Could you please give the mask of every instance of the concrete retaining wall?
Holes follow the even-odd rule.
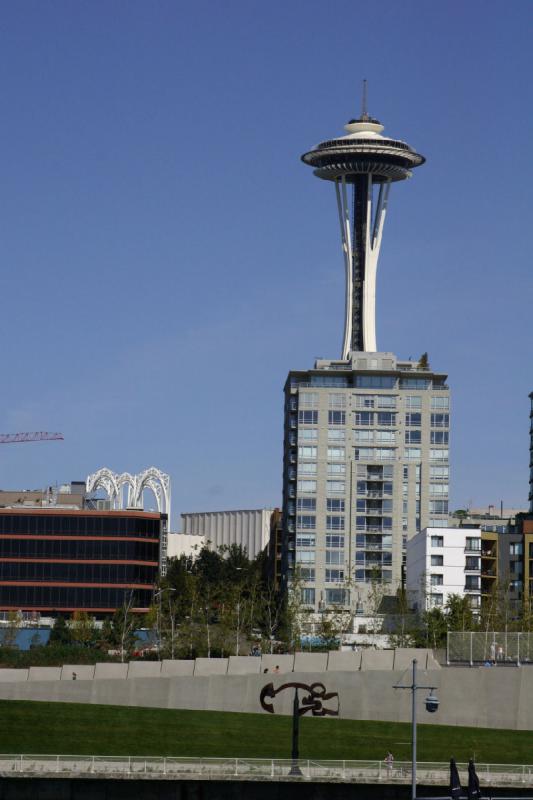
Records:
[[[95,670],[95,665],[64,665],[61,672],[61,680],[74,680],[73,675],[75,675],[77,680],[91,680],[94,678]]]
[[[287,681],[287,675],[223,675],[117,679],[101,677],[97,680],[57,680],[5,681],[0,683],[0,698],[207,710],[240,711],[260,713],[259,694],[264,684],[272,681],[276,687]],[[530,701],[533,691],[533,667],[518,668],[452,668],[427,671],[424,675],[424,683],[436,685],[440,703],[439,712],[429,715],[424,708],[424,692],[420,693],[418,704],[418,722],[429,724],[462,725],[488,728],[533,730],[533,706]],[[329,691],[339,692],[341,716],[345,718],[409,722],[410,718],[410,692],[393,690],[393,684],[405,677],[403,671],[373,670],[334,671],[311,673],[291,673],[291,680],[305,683],[322,682]],[[277,695],[273,702],[276,713],[291,714],[293,693],[288,690]]]

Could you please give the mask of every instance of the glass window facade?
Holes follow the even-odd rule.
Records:
[[[0,513],[0,610],[10,609],[47,612],[85,609],[97,614],[112,612],[133,594],[134,610],[143,611],[149,607],[159,567],[162,519],[159,515],[127,512],[74,512],[61,514],[41,511],[29,511]]]

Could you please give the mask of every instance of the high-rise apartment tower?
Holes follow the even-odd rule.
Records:
[[[283,577],[289,582],[297,564],[303,582],[302,599],[313,611],[338,606],[367,611],[370,586],[376,581],[384,583],[388,594],[394,594],[401,581],[406,540],[425,527],[446,527],[448,510],[449,452],[449,394],[445,374],[432,370],[425,355],[417,361],[400,360],[391,352],[377,352],[375,328],[375,286],[377,262],[391,182],[410,178],[411,170],[425,160],[403,141],[383,137],[383,126],[363,109],[361,117],[346,124],[348,135],[324,141],[301,158],[314,168],[315,175],[334,182],[346,271],[346,312],[342,355],[340,360],[317,360],[314,369],[290,371],[285,387],[283,547]]]

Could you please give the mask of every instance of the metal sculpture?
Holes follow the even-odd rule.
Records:
[[[338,716],[340,708],[339,697],[338,692],[327,692],[325,685],[319,682],[308,684],[297,682],[287,682],[275,689],[274,684],[270,683],[264,686],[260,694],[260,704],[263,709],[269,713],[275,713],[273,702],[266,702],[270,699],[273,700],[278,694],[287,689],[293,688],[297,691],[301,690],[306,693],[302,696],[301,705],[298,705],[298,716],[302,716],[309,712],[314,716]],[[336,708],[329,708],[324,706],[324,702],[335,699],[337,701]]]
[[[327,692],[325,685],[320,682],[309,684],[298,682],[291,682],[285,683],[275,689],[272,682],[263,687],[260,693],[260,705],[267,713],[275,713],[273,703],[268,701],[273,699],[280,693],[288,689],[294,689],[294,695],[292,713],[292,736],[290,776],[301,777],[302,773],[299,764],[299,718],[309,712],[315,717],[338,716],[340,707],[338,692]],[[324,706],[324,702],[334,699],[337,701],[336,708],[328,708]],[[304,691],[300,706],[299,690]]]

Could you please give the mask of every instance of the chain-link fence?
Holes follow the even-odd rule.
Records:
[[[490,665],[521,664],[533,663],[533,633],[525,632],[448,632],[447,639],[447,663],[484,664]]]

